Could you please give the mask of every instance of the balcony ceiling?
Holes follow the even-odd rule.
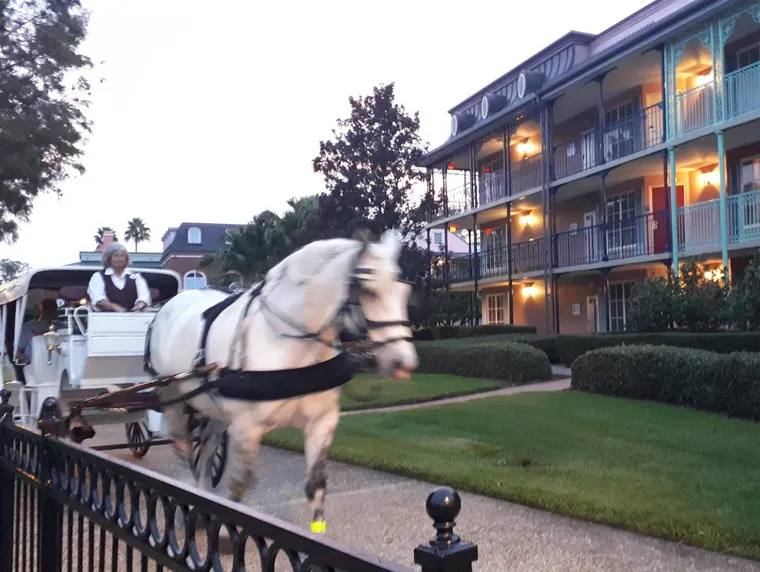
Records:
[[[624,59],[605,78],[603,84],[605,101],[609,101],[634,88],[647,84],[661,86],[660,52],[652,51],[644,54],[637,54]],[[555,124],[561,123],[597,105],[599,90],[597,81],[586,84],[576,84],[570,87],[557,101],[554,112],[554,120]]]

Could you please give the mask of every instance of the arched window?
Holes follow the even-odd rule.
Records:
[[[197,227],[190,227],[187,232],[187,240],[189,244],[201,244],[202,240],[201,239],[201,230]]]
[[[201,289],[207,287],[207,280],[206,276],[203,272],[194,270],[187,272],[184,276],[184,290]]]

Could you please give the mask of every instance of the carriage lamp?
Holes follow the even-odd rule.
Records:
[[[51,325],[48,331],[44,335],[43,333],[43,338],[47,347],[48,357],[47,363],[49,366],[52,362],[52,352],[57,351],[60,355],[61,351],[61,347],[60,343],[59,336],[56,330],[55,325]]]

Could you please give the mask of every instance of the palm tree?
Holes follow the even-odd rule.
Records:
[[[132,219],[128,222],[127,229],[124,235],[125,240],[128,241],[133,240],[135,244],[135,252],[137,252],[138,243],[142,242],[149,241],[151,237],[151,229],[145,225],[144,221],[141,218],[137,217]]]
[[[109,231],[114,233],[113,241],[118,242],[118,239],[115,232],[111,227],[105,226],[97,229],[96,233],[93,237],[97,247],[103,246],[104,236],[105,232]]]

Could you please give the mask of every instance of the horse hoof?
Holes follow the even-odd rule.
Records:
[[[312,521],[310,527],[311,532],[317,534],[322,534],[326,533],[326,521],[322,520],[323,521]]]

